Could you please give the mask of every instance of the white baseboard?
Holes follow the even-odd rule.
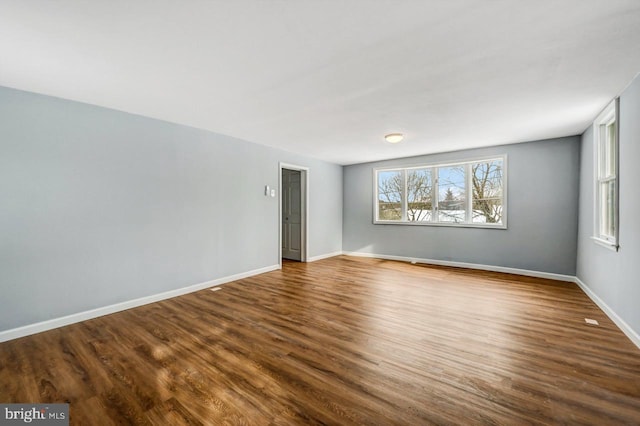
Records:
[[[7,341],[83,321],[114,313],[179,296],[256,275],[280,269],[280,265],[274,265],[246,272],[232,275],[190,286],[111,305],[61,317],[0,332],[0,342]],[[378,254],[359,252],[338,251],[308,258],[308,263],[344,254],[350,256],[374,258],[465,268],[509,273],[576,283],[582,290],[623,332],[636,346],[640,349],[640,336],[582,281],[578,277],[559,274],[513,268],[470,263]]]
[[[583,291],[623,332],[639,349],[640,347],[640,336],[620,317],[613,310],[583,282],[578,277],[574,277],[574,281]]]
[[[337,256],[343,254],[343,252],[341,251],[335,251],[337,252],[328,253],[307,258],[307,262],[313,262],[324,259]]]
[[[482,270],[514,274],[542,278],[561,281],[574,282],[575,278],[574,276],[552,273],[514,268],[480,264],[452,261],[448,261],[400,256],[375,254],[360,252],[343,252],[343,254],[351,256],[365,257],[385,259],[428,264]]]
[[[157,294],[115,304],[44,321],[0,332],[0,342],[7,341],[64,326],[110,314],[141,306],[163,300],[198,291],[248,277],[280,269],[279,264],[270,266],[232,275],[201,283]]]

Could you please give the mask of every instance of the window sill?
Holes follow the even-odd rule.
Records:
[[[595,243],[608,249],[617,252],[619,249],[619,245],[616,244],[606,240],[596,237],[591,236],[593,237],[590,237]]]
[[[392,221],[382,221],[378,220],[373,222],[374,225],[393,225],[416,226],[431,226],[440,227],[463,228],[472,228],[491,229],[506,230],[507,228],[506,224],[499,224],[493,225],[482,223],[457,223],[435,222],[414,222]]]

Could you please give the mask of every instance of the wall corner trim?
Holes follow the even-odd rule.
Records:
[[[72,324],[141,306],[187,294],[241,279],[268,272],[281,269],[279,264],[269,266],[212,280],[205,282],[157,294],[118,303],[98,308],[44,321],[7,330],[0,331],[0,343]]]
[[[640,347],[640,335],[635,331],[611,308],[590,288],[582,281],[578,277],[574,277],[574,281],[583,291],[622,331],[639,349]]]

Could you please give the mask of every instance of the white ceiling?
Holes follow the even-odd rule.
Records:
[[[563,136],[581,133],[610,99],[617,95],[640,69],[640,0],[302,0],[154,1],[150,0],[98,1],[1,0],[0,5],[0,85],[51,95],[180,123],[343,164]],[[404,132],[406,140],[396,146],[384,143],[383,135],[392,132]]]

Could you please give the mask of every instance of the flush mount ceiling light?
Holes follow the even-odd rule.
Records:
[[[388,134],[384,137],[386,141],[393,144],[398,143],[402,141],[404,136],[403,135],[402,133],[390,133],[392,134]]]

